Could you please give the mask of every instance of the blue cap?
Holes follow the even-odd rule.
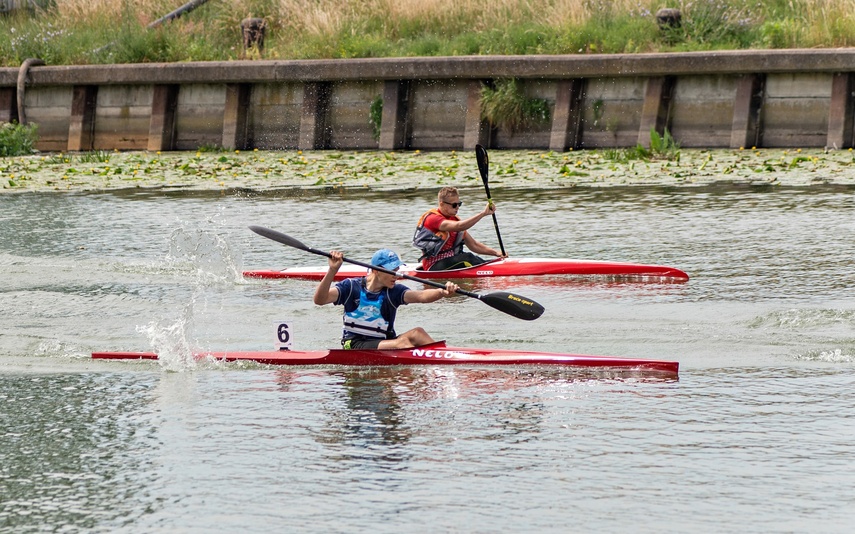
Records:
[[[387,249],[380,249],[372,256],[371,263],[372,265],[384,268],[388,270],[393,270],[401,266],[402,263],[398,256],[394,251]]]

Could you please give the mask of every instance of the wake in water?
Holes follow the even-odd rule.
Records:
[[[855,363],[855,347],[845,338],[855,325],[855,311],[846,309],[804,308],[793,308],[785,310],[772,312],[758,317],[750,322],[749,327],[777,330],[776,338],[795,336],[798,343],[812,347],[826,344],[828,339],[844,340],[842,345],[835,343],[830,347],[811,348],[798,351],[795,355],[795,360],[813,362],[842,363]]]
[[[855,347],[844,347],[842,348],[820,349],[807,351],[806,353],[797,355],[796,359],[804,361],[812,361],[834,363],[855,363]]]
[[[811,308],[801,309],[793,308],[786,310],[773,312],[756,318],[750,323],[750,327],[760,327],[767,326],[778,327],[795,330],[833,325],[840,325],[855,326],[855,310]]]

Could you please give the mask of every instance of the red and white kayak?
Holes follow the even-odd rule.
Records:
[[[634,278],[665,278],[677,280],[688,280],[689,276],[681,270],[666,266],[616,262],[562,259],[518,258],[499,258],[477,266],[441,271],[426,271],[414,266],[404,264],[399,268],[400,273],[425,279],[446,279],[515,276],[566,275],[588,276],[592,275]],[[327,266],[320,267],[297,267],[280,270],[251,270],[243,272],[244,277],[266,279],[291,279],[320,280],[327,271]],[[336,274],[335,280],[363,276],[367,273],[367,269],[356,265],[343,265]]]
[[[310,351],[247,351],[225,352],[200,352],[193,355],[200,360],[208,358],[225,361],[252,361],[264,364],[281,365],[330,365],[353,366],[430,365],[551,365],[593,368],[614,368],[623,370],[640,371],[677,376],[679,367],[679,362],[659,360],[512,350],[448,347],[443,340],[432,344],[408,349],[362,350],[333,349]],[[131,360],[135,359],[156,360],[159,355],[149,352],[92,352],[92,359]]]

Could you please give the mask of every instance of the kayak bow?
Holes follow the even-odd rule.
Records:
[[[334,349],[310,351],[260,351],[200,352],[193,355],[200,360],[208,358],[225,361],[253,361],[258,363],[276,365],[326,365],[359,366],[422,365],[554,365],[593,368],[618,368],[626,370],[653,372],[677,376],[679,367],[679,362],[659,360],[512,350],[450,347],[442,341],[408,349],[394,349],[354,350]],[[92,352],[92,359],[128,360],[137,359],[156,360],[159,355],[149,352]]]
[[[400,267],[399,272],[424,279],[453,279],[517,276],[566,275],[587,276],[593,275],[632,278],[649,278],[683,280],[688,280],[689,276],[684,272],[673,267],[619,262],[561,259],[523,258],[499,258],[477,266],[441,271],[426,271],[405,264]],[[328,266],[299,268],[298,267],[281,270],[251,270],[242,272],[245,277],[264,279],[289,279],[320,280],[327,271]],[[355,266],[343,266],[335,276],[335,280],[367,275],[367,269]]]

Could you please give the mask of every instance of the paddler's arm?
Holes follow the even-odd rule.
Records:
[[[323,305],[333,303],[338,299],[338,289],[335,287],[331,287],[335,275],[343,264],[343,254],[338,251],[330,251],[329,267],[327,272],[319,283],[315,291],[313,300],[316,305]]]
[[[507,257],[507,255],[503,256],[501,252],[486,245],[476,240],[467,232],[464,236],[464,245],[471,251],[476,254],[490,255],[498,257]]]
[[[443,289],[409,290],[404,293],[404,301],[409,304],[412,303],[429,303],[434,302],[442,298],[451,296],[455,294],[459,286],[451,282],[447,282],[446,287]]]
[[[456,221],[447,219],[442,221],[439,226],[439,230],[445,232],[460,232],[468,230],[483,218],[492,215],[496,210],[496,206],[493,202],[488,202],[483,211],[467,219]]]

